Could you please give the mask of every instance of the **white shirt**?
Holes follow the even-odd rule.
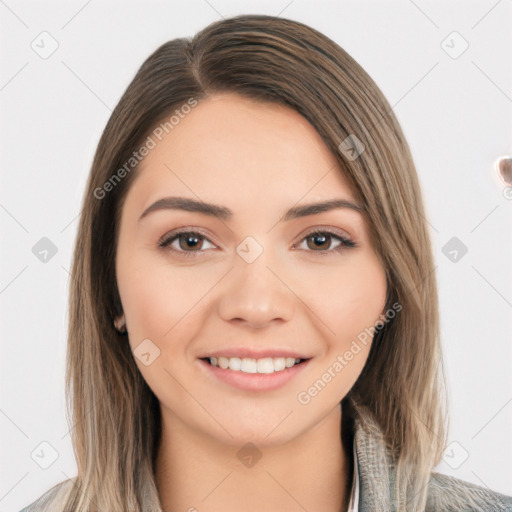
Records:
[[[355,449],[355,445],[354,443],[353,451],[354,457],[353,455],[354,464],[353,479],[352,483],[351,496],[347,512],[359,512],[359,478],[357,457]]]

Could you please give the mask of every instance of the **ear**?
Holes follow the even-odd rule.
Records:
[[[125,316],[124,314],[120,316],[119,316],[114,319],[114,325],[117,331],[123,334],[127,332],[126,329],[126,323]]]

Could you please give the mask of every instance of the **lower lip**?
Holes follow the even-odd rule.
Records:
[[[310,359],[304,361],[284,370],[267,374],[259,373],[248,373],[221,368],[210,364],[204,360],[199,359],[199,362],[212,374],[221,381],[239,389],[253,391],[270,391],[282,387],[286,384],[303,370],[305,366],[309,363]]]

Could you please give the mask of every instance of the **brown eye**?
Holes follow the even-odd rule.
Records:
[[[204,243],[212,243],[204,236],[199,233],[190,231],[182,231],[184,232],[175,233],[161,240],[157,245],[161,248],[166,248],[168,247],[172,250],[179,253],[193,253],[200,252],[205,249]]]
[[[309,235],[306,239],[308,248],[313,249],[319,249],[324,250],[329,248],[331,243],[331,234],[326,234],[314,233],[316,234]]]
[[[197,249],[201,245],[202,237],[194,234],[188,234],[181,233],[177,237],[179,244],[180,249],[186,250],[189,249]]]
[[[321,231],[317,230],[310,233],[301,240],[301,244],[306,241],[306,246],[309,252],[315,252],[323,254],[343,250],[347,248],[356,247],[356,244],[349,239],[340,235],[327,230],[328,231]],[[337,245],[332,246],[333,242]]]

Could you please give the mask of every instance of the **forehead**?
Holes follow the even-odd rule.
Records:
[[[255,101],[230,93],[215,95],[201,101],[185,115],[159,139],[153,137],[156,144],[139,164],[136,181],[132,184],[133,191],[145,204],[158,198],[165,191],[192,193],[202,198],[214,193],[217,200],[236,205],[237,198],[242,206],[258,196],[269,202],[280,197],[286,204],[298,202],[307,194],[307,200],[323,199],[334,194],[349,199],[355,199],[353,192],[343,175],[338,162],[311,124],[296,111],[281,104]]]

